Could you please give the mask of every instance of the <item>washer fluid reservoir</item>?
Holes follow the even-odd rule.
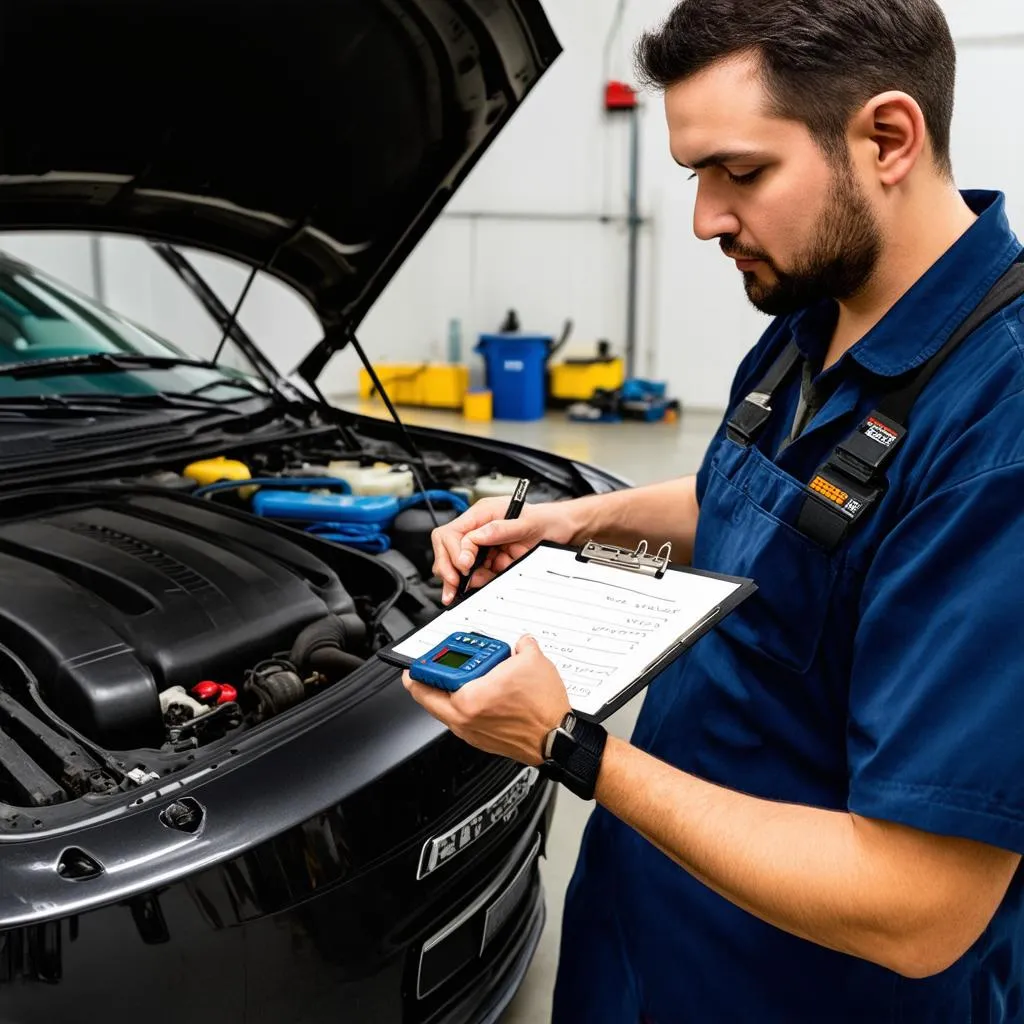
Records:
[[[518,483],[518,478],[493,472],[490,475],[478,477],[473,486],[474,502],[490,497],[510,496],[514,494]]]
[[[327,475],[347,481],[354,495],[408,497],[414,493],[415,485],[413,473],[404,466],[393,467],[386,463],[377,463],[371,466],[361,466],[358,462],[348,461],[332,461],[327,467]]]

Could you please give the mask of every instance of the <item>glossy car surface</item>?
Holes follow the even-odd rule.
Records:
[[[537,0],[272,0],[248,2],[18,0],[5,6],[0,79],[8,97],[0,158],[0,229],[117,232],[145,239],[225,333],[217,358],[199,358],[185,339],[160,337],[9,255],[0,259],[0,1019],[6,1024],[100,1019],[118,1022],[476,1022],[496,1020],[523,977],[545,920],[537,868],[554,805],[553,789],[535,771],[472,751],[419,709],[375,651],[440,613],[439,589],[430,576],[429,528],[495,476],[531,477],[531,500],[557,500],[622,486],[602,471],[518,446],[354,416],[322,402],[316,380],[334,353],[355,341],[360,320],[468,172],[560,52]],[[180,249],[207,249],[283,281],[315,309],[324,340],[295,356],[296,376],[282,376]],[[353,462],[409,483],[400,510],[376,532],[259,515],[260,493],[338,494],[337,475]]]

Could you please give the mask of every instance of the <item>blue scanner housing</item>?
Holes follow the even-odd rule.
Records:
[[[455,633],[422,657],[416,659],[410,667],[410,675],[415,680],[452,693],[468,683],[484,675],[497,665],[511,656],[511,649],[508,644],[476,633]]]

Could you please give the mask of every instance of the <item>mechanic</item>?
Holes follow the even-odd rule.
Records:
[[[1024,849],[1024,690],[1019,615],[1024,591],[1024,303],[1015,300],[949,353],[913,404],[908,430],[885,471],[888,489],[858,522],[829,543],[802,518],[814,475],[885,399],[927,365],[1021,252],[998,192],[958,191],[949,155],[956,49],[936,0],[684,0],[636,49],[643,79],[663,90],[672,156],[696,178],[694,232],[736,260],[750,302],[776,319],[738,368],[727,413],[695,477],[554,505],[529,505],[518,521],[503,522],[504,500],[484,501],[435,534],[436,569],[450,595],[481,544],[497,547],[473,581],[479,586],[540,540],[673,543],[674,560],[756,580],[760,590],[650,686],[630,743],[578,722],[574,736],[594,749],[593,769],[577,769],[572,790],[597,797],[566,902],[554,1015],[556,1022],[1003,1022],[1024,1020],[1021,853]],[[555,668],[527,636],[509,661],[453,696],[405,680],[413,697],[469,744],[538,766],[547,735],[562,723],[570,704]],[[800,359],[778,385],[763,424],[745,397],[761,390],[793,339]]]

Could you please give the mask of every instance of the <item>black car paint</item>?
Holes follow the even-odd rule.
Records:
[[[529,890],[485,956],[475,956],[437,990],[418,1000],[415,985],[421,945],[517,864],[521,846],[545,840],[553,802],[552,786],[541,779],[509,818],[427,878],[417,879],[423,846],[508,785],[521,767],[471,750],[410,701],[395,669],[373,659],[349,682],[220,748],[188,757],[161,778],[130,793],[2,815],[0,826],[0,979],[0,1022],[62,1021],[94,987],[98,950],[135,980],[106,1018],[114,1024],[135,1020],[140,1005],[154,1022],[180,1014],[180,1003],[145,1002],[180,962],[191,963],[197,948],[219,956],[243,956],[247,970],[228,969],[203,1021],[324,1020],[341,1012],[351,1021],[483,1020],[484,1005],[501,1006],[511,996],[538,938],[544,903],[533,863]],[[287,1017],[273,1017],[265,993],[253,998],[266,979],[261,959],[273,950],[283,976],[312,984],[321,996],[297,999]],[[183,800],[196,802],[202,825],[194,831],[172,828],[168,811]],[[178,977],[174,990],[198,1006],[210,976],[199,971]],[[79,873],[64,870],[79,858],[98,870]],[[8,499],[9,512],[29,500],[24,490]],[[256,529],[288,535],[289,528],[262,522]],[[247,527],[253,521],[244,512],[222,511]],[[224,991],[236,994],[225,1010]],[[146,765],[164,770],[157,757]]]

